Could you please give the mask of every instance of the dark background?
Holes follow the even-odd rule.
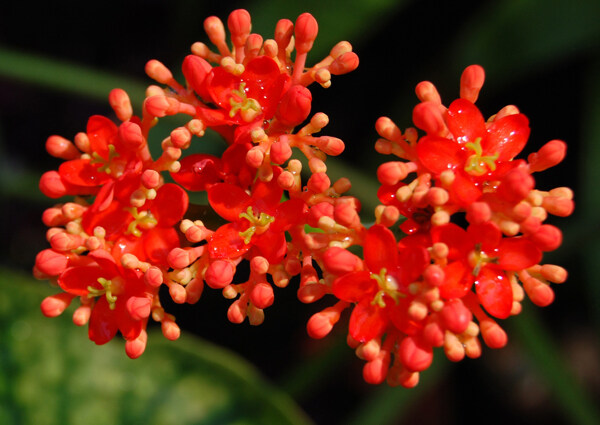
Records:
[[[302,11],[311,11],[320,23],[320,33],[307,64],[318,62],[336,42],[345,38],[352,43],[362,63],[352,74],[335,77],[329,90],[313,87],[313,112],[328,113],[331,122],[322,133],[342,138],[347,147],[339,167],[332,166],[332,174],[348,174],[355,184],[354,195],[365,200],[365,219],[370,220],[375,194],[359,184],[367,176],[372,180],[378,164],[389,159],[374,152],[374,122],[380,115],[390,116],[402,129],[411,125],[411,110],[415,103],[414,86],[423,79],[435,82],[446,105],[458,96],[459,73],[471,62],[485,66],[487,77],[478,105],[486,117],[508,104],[515,104],[529,117],[532,130],[530,141],[522,155],[530,154],[551,139],[564,139],[569,145],[566,162],[534,177],[540,190],[569,185],[576,193],[576,213],[568,219],[549,219],[565,231],[564,247],[544,259],[567,267],[571,276],[565,285],[555,287],[556,303],[543,310],[524,302],[524,308],[540,323],[568,372],[590,400],[598,400],[600,385],[598,331],[600,304],[597,264],[600,247],[597,216],[599,209],[598,183],[600,90],[599,7],[595,1],[508,1],[488,2],[380,1],[376,7],[365,2],[311,2],[291,7],[267,1],[199,2],[181,0],[110,3],[63,2],[35,4],[11,2],[0,18],[0,190],[0,223],[3,240],[1,266],[30,272],[35,254],[46,247],[40,213],[53,203],[37,193],[37,180],[44,171],[57,168],[59,162],[45,154],[44,143],[50,133],[72,138],[94,113],[112,117],[102,79],[85,80],[88,70],[122,78],[124,88],[139,94],[138,87],[152,83],[142,70],[149,59],[157,58],[178,74],[180,63],[194,41],[207,41],[202,26],[203,18],[215,14],[225,21],[230,11],[243,6],[253,15],[253,30],[269,38],[279,17],[294,20]],[[276,289],[276,303],[266,311],[266,322],[258,327],[230,324],[225,316],[229,302],[208,288],[197,306],[170,306],[184,331],[232,349],[257,366],[266,378],[290,393],[316,423],[346,423],[377,400],[405,400],[407,391],[367,386],[361,379],[362,362],[344,344],[345,315],[333,335],[322,341],[311,341],[303,328],[310,315],[331,303],[328,299],[306,307],[296,300],[294,282],[287,289]],[[436,351],[436,369],[422,374],[425,384],[389,415],[388,423],[438,424],[491,423],[577,423],[578,419],[556,399],[561,396],[528,347],[529,336],[516,317],[506,322],[511,340],[508,347],[497,352],[485,348],[482,358],[451,365]],[[74,70],[73,82],[56,83],[56,68],[38,68],[45,60],[68,65]],[[23,62],[24,58],[35,58],[41,62]],[[309,376],[313,375],[304,386],[300,378]]]

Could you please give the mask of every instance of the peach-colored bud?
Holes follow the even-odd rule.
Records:
[[[152,59],[146,63],[145,67],[145,71],[148,76],[161,84],[169,85],[173,80],[173,76],[170,70],[166,66],[156,59]]]
[[[294,24],[288,19],[282,19],[277,22],[275,30],[275,40],[279,49],[282,51],[284,51],[290,43],[292,36],[294,32]]]
[[[437,287],[443,283],[445,278],[445,274],[443,269],[438,265],[432,264],[427,266],[424,272],[423,271],[423,276],[425,280],[429,285]]]
[[[484,83],[485,77],[484,69],[478,65],[471,65],[464,70],[461,77],[460,86],[460,97],[469,101],[475,103],[478,97],[480,91]]]
[[[427,199],[431,206],[441,206],[447,203],[449,199],[449,194],[445,189],[438,187],[433,187],[427,191]]]
[[[180,102],[173,98],[162,95],[152,95],[154,96],[147,97],[144,102],[144,110],[148,112],[151,116],[156,117],[163,117],[168,115],[172,115],[176,114],[179,110]]]
[[[439,321],[437,314],[436,315],[432,315],[423,329],[422,335],[426,343],[434,347],[441,347],[444,343],[444,336],[445,332]]]
[[[190,145],[192,134],[186,127],[178,127],[171,132],[170,137],[171,142],[175,148],[185,149],[188,148]]]
[[[143,172],[141,179],[141,184],[147,189],[151,189],[156,188],[160,183],[161,177],[159,173],[154,170],[148,169]]]
[[[46,196],[54,199],[59,198],[68,194],[68,189],[66,183],[62,179],[60,175],[57,171],[52,170],[46,172],[41,176],[39,184],[40,191]]]
[[[360,218],[354,202],[350,201],[343,200],[339,200],[335,205],[334,212],[334,218],[337,223],[347,227],[355,227],[360,225]]]
[[[147,334],[145,330],[142,330],[139,335],[136,339],[126,341],[125,345],[125,349],[126,353],[130,358],[135,359],[141,356],[145,350],[147,342]]]
[[[317,139],[317,145],[321,151],[328,155],[335,156],[340,155],[343,151],[345,147],[344,143],[341,139],[329,136],[322,136]]]
[[[87,208],[85,206],[71,202],[68,202],[62,206],[61,211],[63,216],[68,220],[75,220],[81,217],[84,212],[85,212]]]
[[[216,260],[210,264],[205,273],[204,277],[206,282],[211,288],[216,289],[221,289],[228,285],[232,282],[235,271],[233,264],[227,261],[221,260]]]
[[[376,385],[382,383],[385,379],[387,375],[389,369],[390,359],[390,353],[382,353],[378,357],[371,361],[366,363],[363,367],[363,378],[367,383]]]
[[[146,142],[141,130],[140,126],[136,123],[130,121],[126,121],[119,126],[119,135],[123,143],[126,148],[135,151],[140,149],[144,146]]]
[[[85,304],[80,306],[74,311],[72,319],[74,324],[77,326],[85,326],[89,321],[91,314],[92,308],[90,304]]]
[[[198,277],[194,277],[185,287],[186,293],[186,302],[190,304],[194,304],[198,302],[203,292],[204,287],[204,283],[202,279]]]
[[[422,102],[431,102],[441,106],[441,98],[438,91],[434,84],[428,81],[423,81],[419,83],[415,88],[415,92],[418,98]]]
[[[375,338],[364,343],[359,345],[356,349],[356,354],[359,358],[368,362],[376,359],[379,355],[381,351],[381,339]]]
[[[508,340],[506,332],[494,321],[488,318],[481,321],[479,325],[482,337],[486,345],[492,348],[501,348],[506,345]]]
[[[318,25],[316,19],[309,13],[303,13],[297,18],[294,29],[295,39],[295,48],[298,54],[306,53],[312,48],[314,40],[316,39],[318,31]]]
[[[293,188],[296,182],[296,180],[293,175],[293,174],[287,171],[285,171],[279,175],[277,179],[277,182],[280,187],[285,190],[289,190]]]
[[[482,349],[481,344],[479,339],[475,337],[472,337],[467,339],[463,342],[466,356],[472,359],[479,358],[482,353]]]
[[[228,18],[227,23],[231,36],[231,40],[234,45],[237,48],[244,46],[251,30],[251,18],[249,12],[243,9],[239,9],[232,11]]]
[[[233,323],[239,324],[243,322],[246,316],[247,306],[245,301],[242,303],[240,298],[232,303],[228,309],[227,314],[228,320]]]
[[[326,336],[330,333],[334,325],[339,321],[340,315],[340,310],[334,307],[329,307],[320,312],[314,314],[307,323],[307,332],[311,338],[318,339],[324,338]]]
[[[258,34],[250,34],[246,40],[245,47],[244,45],[245,60],[250,60],[254,58],[259,55],[261,49],[263,44],[263,37]]]
[[[557,265],[550,264],[546,264],[541,266],[541,273],[544,279],[546,279],[551,282],[556,283],[563,283],[566,281],[568,274],[564,268]]]
[[[294,127],[305,121],[311,111],[312,94],[307,88],[301,85],[294,85],[285,93],[280,102],[275,115],[278,120],[285,126]]]
[[[543,251],[552,251],[556,249],[561,245],[562,241],[562,232],[556,226],[545,224],[541,225],[537,231],[529,236],[530,240],[535,243],[538,248]]]
[[[212,65],[204,59],[195,55],[187,55],[182,64],[182,69],[185,79],[195,92],[202,98],[206,100],[210,99],[210,95],[204,83],[207,76],[212,71]]]
[[[109,102],[119,120],[126,121],[130,119],[133,115],[133,109],[128,94],[122,89],[117,88],[112,90],[109,95]]]
[[[63,292],[57,294],[46,297],[42,302],[40,306],[43,314],[47,317],[56,317],[63,313],[64,311],[70,304],[75,295],[69,293]]]
[[[322,193],[329,189],[331,183],[329,178],[326,173],[316,173],[311,176],[308,181],[307,184],[308,189],[316,193]]]
[[[497,192],[499,196],[508,201],[516,203],[527,198],[530,191],[535,187],[535,182],[532,176],[523,168],[515,168],[506,174],[502,180]]]
[[[45,249],[37,254],[35,262],[35,265],[37,269],[46,275],[51,276],[57,276],[63,272],[67,267],[69,261],[67,256],[51,249]]]
[[[161,330],[165,338],[171,341],[177,340],[180,336],[181,331],[178,325],[174,321],[169,319],[170,318],[166,318],[161,321]]]
[[[416,167],[414,163],[409,163],[398,161],[391,161],[382,164],[378,167],[377,172],[377,177],[381,184],[391,186],[395,185],[402,180],[406,178],[409,173],[415,171]]]
[[[548,142],[537,152],[533,153],[528,156],[529,167],[531,172],[539,172],[559,164],[565,157],[567,148],[566,143],[560,140],[553,140]]]
[[[251,271],[256,274],[263,275],[267,273],[269,268],[269,263],[267,259],[261,256],[254,256],[250,262]]]
[[[225,41],[225,29],[222,21],[218,17],[214,16],[210,16],[204,20],[204,29],[212,43],[217,47],[221,55],[229,57],[230,53]]]
[[[57,135],[53,135],[48,138],[46,142],[46,149],[50,155],[62,159],[66,160],[70,160],[78,158],[81,154],[80,152],[72,142],[62,137]]]
[[[145,283],[152,287],[156,287],[160,286],[163,282],[163,276],[162,272],[159,268],[155,266],[151,266],[144,274],[144,279]]]
[[[386,117],[381,117],[377,119],[375,126],[377,133],[382,137],[388,140],[393,141],[400,141],[402,138],[402,134],[400,130],[390,118]]]
[[[48,227],[53,227],[62,226],[66,224],[69,220],[63,214],[61,208],[51,207],[53,208],[48,208],[43,212],[42,217],[42,222]]]
[[[335,59],[332,64],[328,68],[329,72],[334,75],[342,75],[350,72],[354,70],[358,67],[359,63],[359,59],[356,53],[352,52],[346,52]]]
[[[254,306],[260,309],[266,308],[273,304],[274,296],[273,289],[270,284],[266,283],[260,283],[256,284],[250,293],[250,300]]]
[[[87,134],[83,132],[80,132],[76,134],[74,138],[74,142],[76,146],[80,151],[90,153],[90,144],[89,139]]]
[[[51,237],[49,241],[53,249],[60,251],[67,251],[75,249],[81,246],[84,242],[82,237],[78,235],[73,235],[62,231],[56,233]]]
[[[462,343],[456,335],[450,332],[446,332],[444,340],[444,351],[447,357],[450,361],[457,362],[462,360],[465,356],[465,350]]]
[[[413,110],[413,123],[419,128],[427,132],[428,135],[444,136],[448,131],[438,105],[433,102],[428,101],[417,104]]]
[[[265,156],[263,150],[260,146],[253,146],[246,154],[246,164],[253,168],[259,168],[263,163]]]
[[[444,307],[439,314],[443,325],[451,332],[456,334],[460,334],[464,332],[473,318],[471,311],[466,307],[460,299],[451,299],[446,302]]]
[[[411,336],[407,336],[402,341],[398,349],[399,361],[410,371],[422,371],[428,368],[431,364],[433,357],[433,349],[423,341],[419,340],[415,337]]]
[[[546,196],[543,200],[542,206],[551,214],[562,217],[566,217],[572,214],[574,207],[574,203],[572,199],[565,198],[561,197],[550,196]]]
[[[292,154],[292,150],[286,138],[281,137],[271,146],[270,151],[270,157],[272,161],[276,164],[282,164],[286,162],[290,158]]]
[[[307,304],[314,302],[322,298],[327,292],[327,286],[322,284],[316,283],[311,283],[300,287],[297,292],[297,296],[300,301]]]
[[[142,320],[147,318],[150,316],[151,308],[151,300],[146,297],[133,297],[128,298],[126,304],[126,308],[133,320]]]
[[[523,287],[527,295],[534,304],[538,306],[543,307],[547,306],[553,302],[555,296],[554,292],[551,287],[547,284],[533,277],[529,277],[523,280]]]
[[[185,289],[182,285],[172,282],[174,283],[168,283],[169,287],[169,294],[173,301],[178,304],[182,304],[186,302],[186,297],[187,295]]]
[[[362,270],[363,266],[362,261],[359,257],[343,248],[337,247],[328,248],[323,255],[323,262],[327,271],[336,275],[341,275],[352,272]]]

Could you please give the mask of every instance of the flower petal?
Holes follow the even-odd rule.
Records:
[[[482,142],[482,149],[484,153],[489,155],[499,153],[498,161],[506,161],[510,160],[520,153],[527,142],[530,133],[529,122],[526,116],[522,114],[509,115],[491,123],[487,130],[487,137]]]
[[[364,258],[368,268],[373,273],[378,274],[382,268],[386,268],[388,271],[395,270],[398,264],[398,253],[395,238],[393,234],[387,227],[380,225],[373,225],[367,232],[364,243]]]
[[[434,173],[439,174],[446,170],[451,170],[464,163],[464,159],[465,155],[459,144],[452,140],[435,136],[424,136],[419,141],[417,145],[417,155],[421,163],[430,171]]]
[[[508,279],[503,272],[495,270],[491,267],[484,267],[481,271],[475,282],[476,292],[482,305],[489,314],[497,318],[503,319],[509,317],[512,309],[513,299],[513,294],[511,285]]]
[[[238,186],[226,183],[217,183],[208,190],[208,199],[211,206],[217,213],[227,221],[234,222],[238,220],[241,212],[243,212],[250,200],[250,196],[242,189]]]
[[[346,274],[336,279],[332,286],[332,291],[335,296],[341,300],[349,302],[358,302],[365,298],[371,299],[376,292],[378,288],[376,281],[371,278],[371,273],[367,271],[359,271]]]
[[[350,318],[349,327],[350,334],[356,341],[365,342],[382,335],[389,322],[385,310],[376,305],[372,305],[369,299],[364,299],[354,307]]]
[[[475,142],[477,138],[484,138],[486,133],[485,121],[480,111],[474,104],[467,100],[463,99],[457,99],[451,103],[447,111],[446,119],[446,123],[450,131],[458,144],[462,145],[471,142]]]

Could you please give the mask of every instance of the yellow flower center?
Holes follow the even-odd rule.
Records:
[[[406,296],[399,291],[399,286],[395,278],[387,274],[387,268],[382,268],[379,273],[380,274],[371,273],[370,278],[375,280],[378,283],[379,289],[371,303],[373,305],[377,305],[381,308],[385,308],[386,306],[384,299],[386,295],[393,299],[396,304],[398,303],[400,298]]]
[[[482,138],[478,137],[474,142],[465,143],[465,147],[475,152],[467,158],[464,169],[468,173],[475,176],[480,176],[485,174],[489,171],[493,171],[497,168],[495,162],[499,156],[499,152],[491,156],[483,156],[482,151],[481,142]]]
[[[135,219],[129,224],[126,234],[131,234],[137,237],[142,237],[142,230],[145,230],[153,228],[157,225],[157,221],[149,210],[140,212],[139,213],[136,207],[126,208]]]
[[[232,90],[232,95],[229,100],[231,108],[229,115],[232,119],[239,110],[242,119],[246,122],[251,122],[263,112],[260,104],[256,99],[248,98],[245,89],[246,83],[241,82],[238,90]]]
[[[250,227],[244,231],[239,233],[239,236],[244,240],[245,244],[249,244],[251,239],[254,234],[262,234],[275,219],[271,216],[263,212],[262,211],[259,215],[255,215],[251,206],[249,206],[246,211],[239,214],[239,218],[244,218],[248,220],[250,224]]]
[[[94,297],[105,295],[108,302],[111,310],[115,310],[115,304],[117,299],[117,295],[123,292],[123,288],[124,284],[123,279],[119,277],[114,278],[110,280],[101,277],[96,280],[101,284],[102,288],[97,288],[92,286],[88,286],[89,296]]]
[[[120,156],[116,151],[115,145],[110,144],[108,145],[109,153],[108,160],[105,159],[100,155],[96,152],[92,152],[92,157],[89,164],[102,164],[98,169],[99,172],[104,172],[108,174],[114,173],[118,177],[119,174],[122,173],[121,167],[120,167],[112,160]]]

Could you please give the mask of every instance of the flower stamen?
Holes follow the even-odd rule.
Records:
[[[500,157],[498,152],[491,156],[483,156],[482,151],[481,142],[482,138],[478,137],[474,142],[465,143],[466,148],[474,151],[474,154],[468,157],[465,164],[464,170],[468,173],[475,176],[480,176],[485,174],[489,171],[495,171],[496,167],[495,161]]]

